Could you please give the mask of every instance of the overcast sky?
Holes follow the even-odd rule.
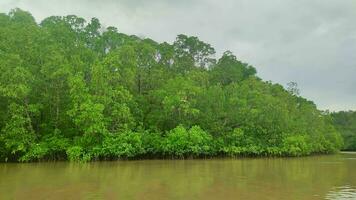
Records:
[[[239,59],[256,67],[260,78],[284,85],[288,82],[293,81],[298,83],[302,95],[315,102],[320,109],[339,110],[356,110],[356,0],[270,0],[266,1],[258,0],[75,0],[0,0],[0,12],[7,12],[11,9],[17,7],[31,12],[38,22],[48,16],[74,14],[85,18],[98,17],[104,26],[116,26],[120,32],[151,38],[157,41],[174,41],[176,35],[181,33],[189,35],[197,36],[202,40],[213,45],[219,55],[226,50],[231,50]]]

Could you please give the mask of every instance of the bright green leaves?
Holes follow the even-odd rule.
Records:
[[[132,96],[129,91],[120,85],[112,85],[112,82],[108,78],[110,75],[110,71],[102,65],[98,64],[93,67],[92,72],[92,77],[90,85],[92,96],[95,102],[97,102],[101,104],[105,107],[103,111],[107,123],[107,127],[110,132],[115,132],[120,130],[129,129],[133,127],[135,123],[134,118],[131,112],[131,108],[134,104]]]
[[[4,127],[1,131],[0,139],[4,142],[6,150],[12,154],[17,154],[21,155],[28,151],[30,147],[34,142],[36,138],[33,128],[31,123],[30,114],[27,108],[23,106],[14,103],[9,106],[8,117],[7,121]]]
[[[298,156],[307,155],[311,153],[311,149],[310,142],[308,138],[308,136],[298,135],[294,135],[296,136],[290,136],[284,139],[283,142],[283,146],[282,151],[283,149],[283,154],[290,156]]]
[[[23,63],[19,56],[0,54],[0,71],[2,72],[0,75],[0,98],[3,102],[0,104],[4,110],[1,114],[3,120],[0,135],[0,140],[4,145],[4,149],[9,155],[3,157],[16,157],[25,153],[36,139],[34,130],[32,126],[31,116],[37,116],[39,107],[28,103],[28,97],[31,90],[30,85],[32,78],[31,74],[23,67]]]
[[[61,160],[66,154],[66,150],[69,146],[69,139],[65,138],[58,130],[51,134],[47,135],[43,137],[41,141],[38,143],[33,143],[30,148],[26,153],[26,154],[19,159],[23,162],[37,160],[35,161],[46,160]]]
[[[173,46],[175,50],[178,63],[178,67],[179,67],[181,72],[185,73],[187,68],[189,70],[188,66],[189,67],[197,66],[203,68],[209,68],[213,63],[214,65],[215,61],[214,57],[215,51],[213,47],[212,48],[210,44],[205,43],[201,41],[196,37],[191,36],[191,37],[181,34],[177,36],[176,40],[173,45]]]
[[[124,103],[117,103],[115,102],[111,107],[109,120],[110,122],[110,131],[115,132],[121,130],[127,130],[132,128],[135,124],[134,118],[128,105]]]
[[[210,156],[214,154],[213,144],[213,140],[212,136],[204,131],[199,127],[195,126],[188,130],[187,130],[182,126],[178,126],[169,132],[166,137],[163,143],[163,153],[175,157],[182,158],[186,157],[193,156],[197,157],[205,155],[210,155]]]
[[[197,117],[200,111],[196,107],[197,100],[196,98],[200,92],[200,88],[194,85],[193,81],[188,81],[181,77],[177,77],[177,78],[170,80],[164,85],[162,89],[152,91],[151,95],[155,102],[158,106],[153,108],[148,115],[149,120],[158,120],[152,123],[158,123],[162,126],[158,127],[162,130],[168,130],[180,124],[188,125],[192,125],[192,121]]]
[[[223,55],[219,60],[217,64],[212,67],[211,75],[212,82],[218,84],[227,85],[231,83],[237,83],[248,78],[248,77],[253,76],[256,74],[256,69],[253,67],[245,63],[243,63],[237,60],[236,56],[234,56],[230,51],[226,51]]]
[[[103,113],[104,105],[92,102],[92,98],[87,89],[83,79],[80,75],[78,75],[71,78],[69,82],[70,86],[70,93],[72,101],[72,108],[68,111],[68,115],[70,116],[74,123],[80,131],[84,134],[95,134],[104,133],[106,130],[105,126]]]
[[[110,75],[107,77],[111,83],[114,87],[119,85],[123,86],[131,91],[135,91],[135,85],[136,79],[135,81],[137,61],[134,49],[132,46],[124,46],[119,49],[108,54],[106,58],[104,59],[103,64],[104,66],[108,68]]]
[[[253,145],[253,143],[251,144],[251,138],[247,138],[243,131],[243,130],[237,128],[232,131],[222,135],[219,139],[218,146],[220,151],[225,154],[230,156],[243,155],[248,153],[249,144],[250,145]]]
[[[22,10],[18,8],[11,10],[9,14],[10,17],[13,22],[18,23],[25,25],[27,24],[36,25],[36,23],[34,17],[28,12]]]
[[[0,79],[0,96],[15,99],[23,99],[29,94],[30,90],[29,83],[33,78],[29,72],[23,67],[23,63],[19,56],[15,55],[5,55],[0,50],[0,72],[1,70]]]
[[[174,115],[179,120],[188,117],[193,117],[199,113],[199,109],[193,108],[196,101],[195,97],[199,94],[199,88],[193,85],[189,82],[184,81],[183,79],[178,78],[173,80],[172,80],[167,83],[165,92],[164,97],[162,101],[163,107],[166,112]]]
[[[102,113],[105,107],[101,104],[96,104],[90,101],[90,100],[77,105],[75,105],[73,109],[68,112],[68,114],[73,120],[73,121],[78,128],[79,130],[83,131],[84,134],[93,134],[102,133],[106,131],[105,127],[104,118]]]
[[[80,146],[72,146],[68,148],[66,152],[68,160],[70,161],[83,162],[87,162],[92,160],[92,155],[90,153],[86,153],[82,147]]]
[[[142,142],[141,135],[138,133],[127,131],[125,132],[118,133],[116,134],[112,134],[106,135],[102,144],[101,151],[101,156],[108,158],[112,158],[116,159],[121,158],[128,158],[137,157],[143,154],[144,150]]]

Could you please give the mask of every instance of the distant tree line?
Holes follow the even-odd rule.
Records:
[[[341,134],[343,138],[344,142],[344,146],[341,148],[344,150],[352,151],[356,151],[356,111],[339,111],[341,112],[337,112],[331,113],[332,119],[333,117],[334,124],[337,129]]]
[[[104,28],[96,17],[88,21],[74,15],[49,17],[37,24],[31,14],[17,8],[6,14],[0,14],[0,161],[72,160],[78,161],[153,158],[191,158],[221,156],[299,156],[317,153],[332,153],[342,148],[342,139],[339,133],[334,127],[332,117],[317,109],[314,103],[299,96],[299,92],[292,83],[287,91],[281,85],[262,80],[256,76],[256,69],[250,65],[240,61],[229,50],[216,60],[214,47],[196,38],[179,34],[173,44],[159,42],[121,33],[114,27]]]

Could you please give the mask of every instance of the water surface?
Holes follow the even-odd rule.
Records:
[[[274,158],[240,159],[185,160],[158,160],[136,161],[97,162],[84,164],[80,164],[64,162],[15,164],[14,163],[0,164],[0,199],[59,199],[150,199],[154,200],[167,199],[201,199],[205,200],[216,199],[267,199],[275,200],[282,199],[356,199],[356,153],[344,153],[330,156],[317,156],[298,158]]]

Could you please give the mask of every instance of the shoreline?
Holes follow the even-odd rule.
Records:
[[[298,156],[222,156],[200,157],[192,157],[180,158],[158,157],[154,157],[148,158],[150,157],[133,158],[129,159],[125,158],[117,159],[102,159],[87,161],[71,161],[67,159],[51,160],[41,160],[25,162],[18,162],[14,161],[4,162],[0,162],[0,164],[17,164],[44,163],[55,163],[59,162],[72,163],[90,163],[113,162],[118,162],[122,161],[126,162],[145,161],[195,161],[218,160],[228,160],[261,159],[291,159],[306,158],[310,158],[318,156],[331,156],[339,154],[356,154],[356,152],[345,152],[339,151],[341,152],[329,153],[317,153],[308,155]]]

